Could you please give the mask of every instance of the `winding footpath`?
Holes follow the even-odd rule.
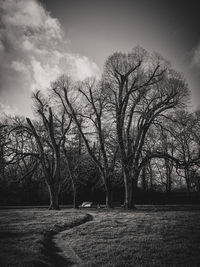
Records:
[[[66,230],[62,231],[55,235],[54,235],[52,240],[53,244],[56,249],[58,257],[63,259],[63,262],[66,261],[66,265],[62,267],[69,266],[74,266],[72,267],[79,266],[83,266],[83,262],[81,258],[77,255],[73,249],[69,244],[66,237],[68,234],[68,233],[72,228],[77,227],[81,225],[89,223],[89,222],[94,220],[94,217],[92,217],[96,214],[94,213],[87,214],[89,213],[85,214],[87,216],[86,219],[79,223],[79,224],[72,227]]]
[[[52,246],[49,251],[52,262],[56,267],[81,266],[86,266],[86,263],[100,262],[98,258],[100,254],[98,249],[101,249],[101,245],[105,243],[109,244],[114,240],[115,245],[118,241],[121,235],[125,235],[126,239],[124,239],[125,242],[129,241],[126,247],[130,250],[135,243],[139,247],[144,245],[143,252],[145,256],[148,252],[146,244],[152,244],[157,245],[157,239],[165,248],[166,244],[163,238],[167,226],[174,236],[174,231],[172,225],[180,225],[185,224],[185,219],[188,224],[191,221],[190,214],[184,211],[194,211],[193,216],[196,216],[196,211],[199,210],[199,206],[167,205],[169,206],[139,206],[138,213],[116,209],[111,212],[103,210],[86,210],[81,214],[85,214],[84,219],[76,223],[69,228],[53,236],[50,241],[52,241]],[[170,249],[173,239],[168,239],[168,252],[170,253]],[[148,264],[149,259],[144,257],[143,263]],[[100,237],[101,241],[97,247],[95,242]],[[137,258],[129,261],[132,263],[137,260]],[[156,259],[161,263],[160,256]],[[123,239],[121,240],[122,247],[124,246]],[[94,252],[92,259],[90,259],[90,255]],[[179,235],[183,234],[180,229]],[[155,257],[157,257],[157,253],[155,250]],[[118,253],[120,254],[120,250],[117,248]],[[130,267],[135,265],[126,265]],[[180,215],[176,215],[178,211]],[[148,226],[152,223],[152,227]],[[109,254],[107,259],[109,262]],[[176,262],[176,258],[172,259]],[[195,219],[192,220],[196,223]],[[154,239],[151,238],[155,235]],[[112,252],[112,246],[110,251]]]

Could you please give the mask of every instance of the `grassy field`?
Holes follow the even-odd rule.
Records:
[[[70,266],[70,262],[65,261],[57,257],[55,249],[51,243],[51,235],[71,226],[80,224],[81,221],[89,219],[83,212],[89,213],[93,216],[93,220],[70,229],[66,232],[63,232],[62,238],[74,251],[83,262],[81,266],[190,266],[200,266],[200,211],[138,211],[127,211],[113,210],[109,211],[101,210],[86,210],[73,212],[73,210],[52,211],[42,210],[5,210],[0,212],[0,256],[1,262],[0,266],[43,266],[47,265],[62,266]]]
[[[21,210],[15,210],[0,210],[0,266],[38,266],[54,266],[56,261],[61,263],[63,260],[56,256],[51,239],[52,235],[69,227],[79,224],[88,219],[85,214],[71,210],[51,211],[43,209],[35,209],[29,210],[25,209]]]
[[[93,214],[95,220],[70,230],[65,238],[69,244],[84,262],[84,266],[157,266],[200,266],[200,212],[196,211],[178,211],[136,212],[120,212],[113,211],[111,212],[101,212]]]

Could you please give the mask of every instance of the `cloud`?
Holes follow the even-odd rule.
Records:
[[[16,61],[12,61],[11,64],[11,68],[17,72],[26,72],[26,65],[22,62]]]
[[[32,79],[33,81],[31,85],[31,90],[40,89],[44,90],[45,89],[49,87],[51,81],[53,81],[62,73],[62,69],[56,64],[46,63],[43,64],[39,61],[34,58],[32,58],[31,61],[32,70],[33,74]]]
[[[1,40],[0,41],[0,53],[4,51],[4,46]]]
[[[36,0],[0,0],[0,13],[1,17],[0,24],[0,58],[1,62],[0,69],[0,91],[1,99],[8,101],[8,105],[21,109],[22,112],[26,113],[25,107],[30,106],[30,95],[32,90],[37,89],[43,90],[49,87],[50,83],[63,74],[71,75],[76,79],[82,80],[89,76],[95,76],[99,75],[99,70],[97,65],[88,58],[84,56],[70,53],[67,48],[68,41],[57,18],[53,18],[49,12]],[[27,102],[22,106],[22,99]]]
[[[71,75],[75,77],[73,78],[76,78],[76,72],[77,74],[77,79],[83,80],[84,79],[87,77],[90,77],[95,75],[98,76],[99,72],[99,70],[97,66],[94,62],[92,62],[86,57],[85,56],[81,57],[78,55],[68,55],[70,54],[66,55],[66,60],[72,61],[71,62],[71,66],[73,71],[72,71]]]
[[[194,109],[199,109],[200,97],[200,89],[199,91],[200,78],[199,74],[200,68],[200,40],[199,42],[194,48],[189,55],[190,57],[188,72],[188,78],[187,76],[190,85],[192,89],[191,91],[192,95],[192,105]]]
[[[54,45],[62,39],[63,33],[59,22],[56,18],[52,18],[48,12],[35,0],[1,0],[1,12],[2,14],[1,19],[4,29],[2,32],[4,38],[12,48],[22,50],[22,51],[26,48],[28,43],[32,44],[32,48],[40,49],[38,48],[42,46],[44,41],[47,42],[53,43]]]
[[[192,55],[192,59],[191,63],[192,67],[200,67],[200,41],[199,43],[194,49]]]
[[[2,117],[6,117],[4,116],[9,115],[14,116],[16,114],[21,115],[19,110],[16,108],[11,108],[8,104],[2,103],[0,103],[0,118]]]

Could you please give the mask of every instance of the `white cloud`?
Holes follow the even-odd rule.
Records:
[[[26,39],[22,42],[22,46],[24,50],[31,51],[32,50],[33,51],[35,49],[34,44],[29,41],[31,40]]]
[[[191,65],[192,63],[192,67],[200,67],[200,42],[196,47],[193,52],[192,60]]]
[[[0,39],[0,52],[4,52],[5,49],[3,44]]]
[[[43,90],[48,89],[52,81],[55,81],[58,77],[64,73],[72,77],[77,80],[83,80],[88,77],[99,76],[99,70],[96,64],[90,61],[87,57],[66,53],[62,54],[57,51],[56,50],[54,54],[53,54],[44,61],[40,61],[33,56],[31,60],[32,80],[31,90],[39,89]]]
[[[4,117],[4,115],[9,115],[14,116],[16,114],[20,114],[20,112],[18,108],[14,107],[13,108],[9,106],[10,105],[4,103],[0,103],[0,117]]]
[[[56,79],[60,74],[63,71],[55,64],[54,66],[50,64],[44,64],[42,65],[40,61],[39,61],[34,58],[32,58],[31,62],[33,74],[33,82],[31,85],[31,90],[40,89],[44,90],[48,88],[50,84],[50,82],[56,80]]]
[[[16,61],[12,61],[11,64],[11,68],[16,71],[19,72],[26,72],[27,70],[26,65],[22,62]]]
[[[2,18],[5,23],[5,24],[9,25],[22,26],[26,25],[27,26],[38,26],[42,23],[42,19],[44,16],[44,10],[39,6],[37,2],[33,1],[27,1],[19,0],[17,1],[7,0],[2,2],[2,9],[5,11],[9,11],[4,13]]]
[[[8,28],[17,28],[23,31],[27,35],[31,36],[35,29],[39,33],[46,34],[52,38],[61,39],[62,35],[62,32],[59,21],[55,18],[52,18],[48,12],[44,9],[42,5],[35,0],[3,0],[1,6],[2,11],[3,9],[2,19],[2,23]]]
[[[94,62],[92,62],[86,57],[85,56],[81,57],[78,55],[68,55],[67,60],[71,60],[72,64],[71,64],[74,69],[74,73],[71,73],[72,76],[76,77],[76,74],[78,79],[83,80],[87,77],[98,76],[99,72],[99,70],[97,66]],[[74,63],[74,67],[73,65]]]
[[[64,34],[58,19],[52,17],[50,13],[36,0],[0,0],[0,13],[2,26],[0,32],[0,54],[1,58],[0,73],[0,81],[1,79],[0,89],[5,91],[8,86],[11,93],[16,94],[16,102],[22,92],[34,90],[35,88],[40,89],[48,88],[51,82],[55,80],[59,76],[63,74],[71,75],[76,79],[82,80],[89,76],[95,76],[99,75],[99,71],[98,66],[87,57],[76,54],[71,54],[66,47],[68,42]],[[9,77],[14,70],[12,79]],[[21,86],[16,87],[16,83]],[[9,92],[7,96],[9,101]]]
[[[33,49],[31,50],[38,49],[42,46],[48,42],[54,44],[58,43],[62,39],[63,33],[59,21],[56,19],[51,17],[49,13],[35,0],[0,0],[1,6],[1,21],[4,27],[1,33],[8,44],[8,45],[16,50],[23,51],[24,48]]]

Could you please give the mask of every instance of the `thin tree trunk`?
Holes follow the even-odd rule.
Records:
[[[169,194],[171,191],[171,186],[172,182],[171,175],[172,170],[170,166],[170,162],[169,159],[165,159],[166,173],[166,192]]]
[[[77,209],[78,208],[77,195],[77,188],[76,184],[72,178],[72,182],[73,194],[73,208]]]
[[[106,208],[113,208],[112,197],[112,192],[113,194],[112,189],[112,185],[111,181],[107,181],[105,182],[106,198]]]
[[[191,192],[190,177],[189,178],[190,174],[189,176],[189,171],[188,167],[185,167],[185,177],[187,188],[187,194],[190,199]]]
[[[145,193],[147,191],[147,187],[146,174],[146,167],[145,165],[142,169],[141,180],[142,178],[142,188]]]
[[[26,184],[25,182],[26,187],[25,191],[26,189],[26,203],[29,205],[33,204],[31,202],[31,187],[30,189],[31,185],[31,181],[32,175],[28,176],[26,179]]]
[[[49,194],[50,200],[49,210],[57,210],[61,209],[59,207],[59,188],[58,184],[54,184],[52,185],[48,185]]]
[[[129,170],[125,169],[124,172],[124,181],[125,191],[124,208],[127,209],[133,209],[135,208],[134,204],[133,193],[133,183],[131,175]]]
[[[148,167],[150,178],[150,189],[152,192],[153,188],[153,173],[151,165],[151,162],[149,162]]]

